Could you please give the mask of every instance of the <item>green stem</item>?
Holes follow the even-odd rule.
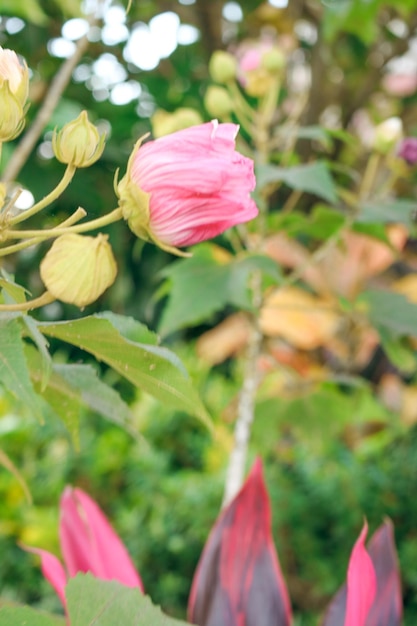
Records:
[[[363,200],[368,198],[371,192],[376,176],[381,159],[380,154],[376,153],[372,153],[368,161],[359,190],[359,197]]]
[[[68,227],[56,227],[51,229],[39,230],[33,230],[11,231],[7,232],[7,237],[11,239],[43,238],[56,237],[64,234],[73,233],[80,233],[85,232],[106,226],[119,220],[122,218],[122,208],[116,208],[110,213],[102,217],[76,226]]]
[[[47,291],[40,296],[27,302],[11,304],[0,304],[0,312],[9,311],[29,311],[42,306],[49,304],[56,299]]]
[[[39,236],[34,238],[28,239],[18,244],[14,244],[0,249],[0,257],[9,255],[37,244],[49,238],[48,236],[44,237]],[[65,228],[72,225],[81,219],[86,216],[86,211],[80,207],[74,212],[74,214],[61,223],[55,228]]]
[[[61,180],[55,188],[40,201],[31,208],[16,216],[9,219],[8,224],[12,226],[21,222],[31,217],[39,212],[44,208],[49,205],[60,196],[70,183],[75,173],[76,169],[73,165],[68,165]]]

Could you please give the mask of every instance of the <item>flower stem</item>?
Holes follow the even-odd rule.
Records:
[[[0,257],[9,255],[37,244],[49,238],[48,236],[44,237],[40,236],[38,237],[30,238],[20,243],[11,245],[0,249]],[[74,214],[65,220],[55,228],[65,228],[72,225],[81,219],[86,216],[86,211],[80,207],[74,212]]]
[[[60,196],[70,183],[75,173],[76,169],[73,165],[68,165],[61,180],[55,188],[40,201],[29,209],[16,216],[9,219],[8,222],[9,225],[14,225],[23,221],[31,217],[39,212],[44,208],[49,205]]]
[[[6,304],[0,304],[0,312],[11,311],[29,311],[40,307],[55,301],[55,298],[47,291],[40,296],[36,298],[22,303]]]
[[[62,226],[50,229],[38,230],[9,231],[6,236],[11,239],[19,239],[36,238],[45,239],[59,236],[64,234],[73,233],[80,233],[85,232],[106,226],[121,219],[122,217],[122,212],[121,208],[116,208],[110,213],[100,218],[86,222],[77,226],[64,227]]]

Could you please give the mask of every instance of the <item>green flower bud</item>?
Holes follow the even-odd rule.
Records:
[[[260,65],[269,72],[273,73],[281,71],[285,66],[286,62],[286,58],[282,51],[277,47],[275,46],[263,53],[261,57],[261,61]]]
[[[209,64],[209,72],[212,79],[221,84],[226,84],[236,78],[237,70],[237,62],[235,57],[230,53],[223,51],[215,51],[211,57]]]
[[[97,161],[100,157],[104,150],[105,134],[100,135],[97,129],[88,119],[86,111],[83,111],[76,119],[68,123],[58,132],[55,129],[52,141],[53,150],[56,157],[60,162],[80,168],[88,167]]]
[[[56,239],[52,246],[40,264],[40,275],[47,289],[55,298],[67,303],[83,307],[93,302],[114,282],[117,272],[117,267],[107,235],[100,234],[95,237],[83,236],[72,232]]]
[[[227,90],[222,87],[213,85],[208,87],[204,99],[204,104],[206,109],[210,116],[221,119],[230,115],[234,108],[234,103]]]
[[[10,86],[9,81],[5,80],[0,86],[0,143],[10,141],[20,134],[24,126],[24,110],[21,104],[17,98],[12,92]]]
[[[154,138],[158,138],[192,126],[201,124],[203,121],[199,113],[195,109],[184,107],[182,107],[171,113],[161,109],[157,110],[151,119],[152,129]]]

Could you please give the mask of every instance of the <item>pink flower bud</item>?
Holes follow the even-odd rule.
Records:
[[[233,226],[250,220],[257,216],[258,210],[250,195],[255,186],[253,161],[235,151],[235,140],[239,127],[234,124],[221,124],[215,121],[185,129],[142,145],[138,142],[129,160],[126,176],[118,184],[116,189],[123,214],[131,229],[137,236],[153,241],[163,249],[181,255],[176,247],[189,246],[214,237]]]
[[[28,93],[28,71],[26,66],[21,65],[15,52],[11,50],[0,48],[0,109],[1,113],[0,124],[0,142],[12,141],[21,131],[24,125],[24,117],[25,111],[24,107]]]
[[[7,81],[11,93],[16,97],[22,108],[27,100],[29,80],[27,67],[21,64],[14,50],[4,49],[0,46],[0,90]]]

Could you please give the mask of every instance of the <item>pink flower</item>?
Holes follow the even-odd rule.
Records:
[[[291,622],[291,613],[290,602],[271,534],[271,514],[269,500],[262,474],[262,462],[257,459],[242,489],[234,499],[221,514],[211,532],[199,562],[194,578],[190,595],[188,611],[189,620],[199,626],[289,626]]]
[[[63,492],[60,504],[60,523],[59,532],[62,553],[66,567],[66,571],[58,559],[52,554],[44,550],[33,548],[27,548],[41,557],[41,565],[42,573],[55,589],[65,608],[66,605],[65,588],[68,577],[73,577],[79,572],[90,572],[98,578],[105,580],[115,580],[129,587],[138,587],[143,592],[143,586],[140,576],[136,571],[126,549],[97,504],[81,489],[68,487]]]
[[[209,123],[188,128],[140,145],[139,141],[130,158],[126,175],[118,184],[117,191],[122,212],[131,229],[137,236],[153,241],[165,250],[180,254],[176,247],[189,246],[214,237],[235,225],[252,220],[259,212],[249,193],[255,188],[254,162],[235,151],[235,140],[239,127],[234,124],[220,124],[215,120]]]

